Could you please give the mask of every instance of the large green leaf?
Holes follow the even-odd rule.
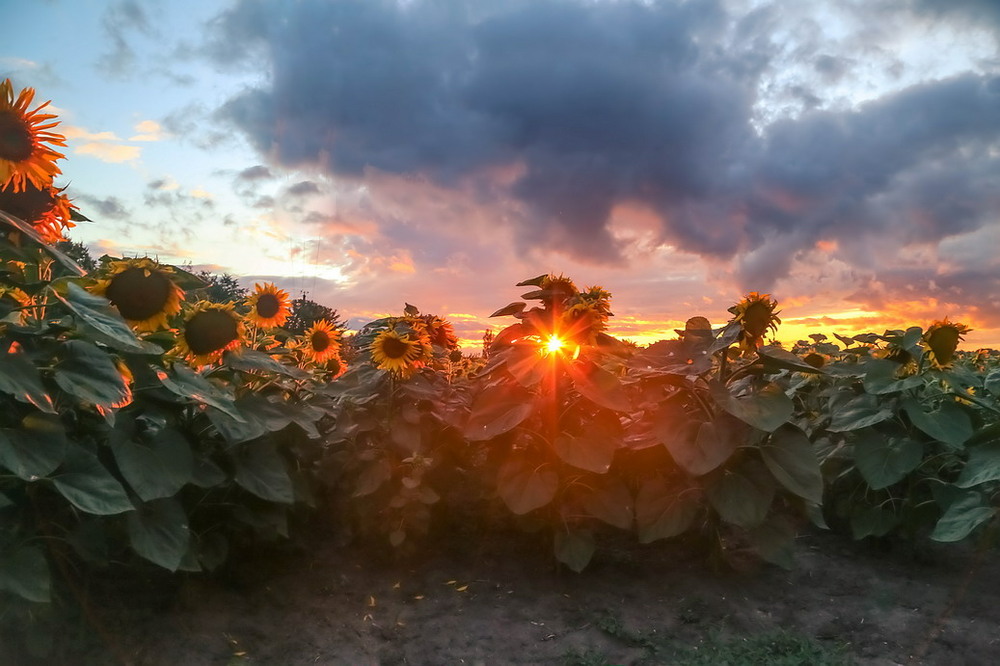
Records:
[[[985,376],[984,383],[984,388],[996,398],[1000,399],[1000,369],[994,369]]]
[[[266,440],[259,440],[236,447],[234,454],[235,479],[238,484],[255,495],[266,500],[288,504],[294,503],[293,486],[287,470],[285,461],[275,448],[274,444]]]
[[[657,432],[676,463],[691,475],[700,476],[707,474],[727,461],[740,445],[745,434],[726,419],[726,415],[720,414],[714,420],[698,424],[697,430],[680,431],[669,437],[669,425],[661,421],[657,423]]]
[[[6,590],[30,601],[43,603],[51,601],[51,585],[49,568],[43,549],[33,545],[23,545],[0,554],[0,590]]]
[[[901,480],[920,465],[923,457],[923,443],[906,437],[888,437],[869,429],[858,434],[854,446],[854,456],[855,464],[870,487],[876,490],[885,488]]]
[[[68,449],[65,461],[61,469],[52,479],[55,486],[64,497],[80,510],[97,515],[112,515],[134,510],[133,506],[121,484],[116,480],[95,455],[79,447],[73,446]]]
[[[866,393],[846,399],[839,395],[830,402],[831,423],[826,427],[829,432],[842,432],[858,430],[892,418],[893,411],[880,403],[876,396]]]
[[[823,491],[823,482],[818,459],[811,442],[801,429],[791,424],[785,424],[778,428],[760,448],[762,459],[776,479],[788,490],[812,503],[818,504],[822,501]]]
[[[32,362],[22,353],[0,353],[0,392],[10,394],[19,401],[30,404],[47,413],[55,413],[52,399],[43,386],[39,372]]]
[[[899,516],[889,508],[879,505],[861,508],[851,515],[850,520],[852,535],[855,540],[859,540],[869,536],[881,537],[887,534],[899,524],[900,520]]]
[[[745,458],[739,465],[715,471],[707,481],[706,495],[711,505],[725,522],[749,529],[761,524],[766,517],[775,493],[775,484],[770,472],[763,464],[750,458]]]
[[[628,530],[632,528],[635,511],[631,492],[623,480],[615,478],[610,478],[602,483],[590,482],[591,489],[584,497],[582,503],[584,509],[588,514],[613,526]]]
[[[557,473],[547,464],[540,464],[526,455],[514,453],[501,465],[498,475],[498,494],[513,513],[520,515],[549,504],[557,492],[559,481]]]
[[[954,542],[963,539],[980,525],[988,521],[996,515],[996,509],[990,506],[984,497],[979,492],[968,492],[952,502],[934,528],[930,538],[940,542]]]
[[[776,369],[787,369],[803,373],[818,374],[824,374],[823,370],[812,366],[805,362],[798,356],[788,351],[776,346],[762,346],[757,351],[758,355],[766,371],[772,371]]]
[[[0,429],[0,466],[5,467],[23,480],[32,481],[49,474],[55,470],[63,460],[67,449],[67,441],[64,428],[58,416],[32,412],[23,418],[20,428]]]
[[[766,432],[772,432],[791,418],[795,405],[778,384],[770,383],[757,392],[739,397],[733,396],[727,386],[714,382],[711,386],[711,395],[723,409],[748,424]]]
[[[191,399],[223,411],[238,421],[242,422],[246,420],[235,405],[235,398],[231,391],[214,385],[201,375],[182,363],[174,363],[171,375],[161,369],[157,369],[156,373],[159,380],[164,387],[179,396]]]
[[[622,441],[622,430],[617,416],[613,412],[603,411],[591,418],[583,433],[562,433],[556,436],[552,446],[561,459],[570,465],[599,474],[604,474],[610,469],[614,456]]]
[[[206,415],[222,437],[230,444],[237,444],[256,439],[267,433],[267,428],[262,422],[238,408],[234,404],[233,408],[241,412],[241,418],[237,419],[231,416],[229,412],[210,407],[206,409]]]
[[[968,413],[960,406],[954,402],[948,401],[942,402],[937,409],[926,413],[918,401],[911,398],[903,401],[903,408],[913,424],[922,431],[931,437],[946,444],[954,450],[961,450],[962,446],[973,434],[973,425]]]
[[[987,482],[1000,480],[1000,440],[969,448],[969,459],[963,468],[955,485],[961,488],[969,488]]]
[[[889,359],[868,359],[865,365],[864,387],[867,393],[878,395],[896,393],[921,386],[925,381],[921,375],[912,375],[899,379],[896,375],[900,368],[899,364]]]
[[[298,379],[304,379],[309,377],[308,373],[298,367],[280,362],[268,354],[254,350],[246,349],[241,349],[237,351],[226,351],[223,355],[223,364],[231,368],[245,372],[257,372],[278,374]]]
[[[672,537],[681,534],[689,528],[697,515],[702,496],[700,490],[692,486],[681,483],[671,483],[659,477],[644,481],[636,496],[635,513],[639,542],[648,543],[659,539]]]
[[[791,569],[794,563],[794,546],[795,532],[787,520],[780,516],[771,515],[760,525],[748,531],[747,537],[762,559],[787,569]]]
[[[595,550],[595,542],[593,533],[589,530],[581,529],[574,529],[570,531],[557,531],[554,540],[554,553],[558,561],[564,563],[573,571],[578,573],[582,571],[590,561]]]
[[[172,428],[161,429],[150,441],[137,441],[130,437],[110,437],[111,447],[120,471],[134,491],[142,500],[147,501],[174,496],[185,484],[193,481],[193,457],[190,444],[182,433]]]
[[[507,351],[506,366],[508,371],[520,385],[529,388],[538,384],[546,374],[552,370],[551,363],[552,359],[543,357],[534,345],[528,346],[516,346]]]
[[[59,300],[92,332],[95,339],[120,351],[143,354],[160,354],[163,350],[156,345],[139,340],[129,326],[107,299],[91,294],[74,282],[70,281],[52,285],[50,292]]]
[[[62,390],[85,402],[106,408],[119,407],[131,401],[131,390],[110,356],[92,343],[81,340],[68,340],[62,345],[63,357],[55,366],[55,380]]]
[[[608,409],[624,412],[630,411],[631,405],[620,382],[616,376],[592,361],[580,359],[567,365],[567,369],[577,391],[586,398],[599,405]]]
[[[473,401],[469,418],[464,429],[465,436],[472,441],[481,441],[488,440],[507,432],[516,427],[534,412],[534,403],[532,394],[519,387],[500,386],[495,388],[483,390]]]
[[[133,550],[141,556],[171,571],[176,571],[189,547],[190,535],[187,516],[181,504],[173,498],[156,500],[143,504],[127,516],[128,533]]]

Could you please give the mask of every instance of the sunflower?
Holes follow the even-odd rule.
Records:
[[[583,303],[592,305],[605,316],[614,316],[610,311],[610,305],[611,293],[600,286],[596,285],[588,288],[579,294],[578,300]]]
[[[32,225],[46,243],[54,244],[64,239],[63,230],[76,226],[71,220],[72,211],[76,208],[63,193],[65,188],[57,188],[51,185],[40,187],[30,182],[19,192],[9,185],[5,188],[0,188],[0,209]]]
[[[935,364],[940,367],[950,364],[957,348],[958,342],[963,339],[962,335],[971,332],[971,328],[961,323],[950,322],[947,317],[943,320],[934,321],[922,338],[932,352]]]
[[[249,298],[245,304],[251,309],[247,316],[250,321],[263,328],[279,327],[283,325],[290,314],[289,297],[287,292],[277,289],[273,283],[259,284],[255,285],[255,291]]]
[[[606,328],[607,315],[602,312],[598,303],[576,303],[564,312],[558,334],[567,341],[571,341],[577,345],[596,345],[597,336]]]
[[[45,144],[66,146],[65,136],[48,131],[59,124],[51,121],[56,115],[39,113],[49,102],[42,104],[33,110],[28,111],[35,94],[34,88],[23,88],[15,100],[11,79],[0,82],[0,187],[12,186],[14,192],[22,191],[28,182],[39,188],[47,187],[61,171],[55,162],[65,157]]]
[[[458,341],[451,324],[443,319],[434,315],[424,315],[419,319],[415,328],[422,329],[421,331],[426,337],[430,343],[446,350],[452,350],[457,347]]]
[[[161,265],[152,259],[145,257],[110,262],[109,277],[97,282],[91,290],[95,293],[106,297],[118,310],[121,315],[138,331],[154,331],[169,327],[168,319],[180,311],[184,292],[172,280],[173,268]]]
[[[370,345],[372,360],[378,368],[392,373],[403,378],[409,377],[415,370],[421,360],[425,355],[425,345],[418,339],[412,339],[408,333],[403,334],[391,329],[380,332]]]
[[[540,286],[541,290],[546,293],[540,298],[547,308],[559,308],[565,301],[578,295],[579,290],[571,279],[562,275],[556,276],[549,274],[541,279]]]
[[[756,292],[751,292],[737,304],[729,308],[729,312],[735,315],[730,321],[740,322],[742,329],[740,338],[742,347],[746,350],[755,349],[760,346],[764,336],[769,330],[776,331],[778,324],[782,321],[777,316],[777,301],[771,298],[769,294],[760,294]]]
[[[327,320],[322,319],[314,322],[313,326],[306,330],[303,335],[303,345],[305,356],[318,364],[324,363],[330,359],[339,355],[341,332],[337,329]]]
[[[220,359],[223,352],[239,347],[243,342],[245,333],[243,323],[231,303],[221,304],[203,300],[195,304],[191,312],[186,318],[175,345],[174,353],[187,359],[194,365],[205,365],[213,363]]]

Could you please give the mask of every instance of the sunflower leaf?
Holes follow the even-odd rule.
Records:
[[[142,354],[161,354],[163,350],[158,346],[139,340],[125,321],[107,299],[91,294],[74,282],[57,280],[49,284],[49,291],[77,317],[85,330],[93,335],[96,341],[106,344],[118,350]]]

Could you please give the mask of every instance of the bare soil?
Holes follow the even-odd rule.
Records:
[[[558,567],[539,536],[497,533],[475,542],[444,544],[407,560],[392,560],[381,550],[339,545],[330,539],[295,550],[261,550],[244,557],[221,576],[191,575],[137,586],[135,582],[106,586],[94,604],[91,621],[67,629],[54,654],[41,663],[215,666],[327,664],[670,664],[676,655],[715,639],[733,639],[783,630],[840,650],[845,662],[861,664],[1000,664],[1000,563],[989,550],[968,576],[976,555],[971,549],[934,544],[916,552],[911,548],[854,543],[830,533],[810,533],[798,538],[796,567],[790,571],[747,559],[741,571],[720,571],[708,563],[704,550],[685,543],[650,544],[602,543],[594,562],[580,575]]]

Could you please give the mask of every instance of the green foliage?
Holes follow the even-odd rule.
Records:
[[[347,327],[336,310],[320,304],[307,298],[307,294],[303,293],[300,297],[291,301],[291,311],[284,328],[294,335],[301,335],[312,326],[316,321],[325,320],[331,324],[334,328],[342,330]]]

